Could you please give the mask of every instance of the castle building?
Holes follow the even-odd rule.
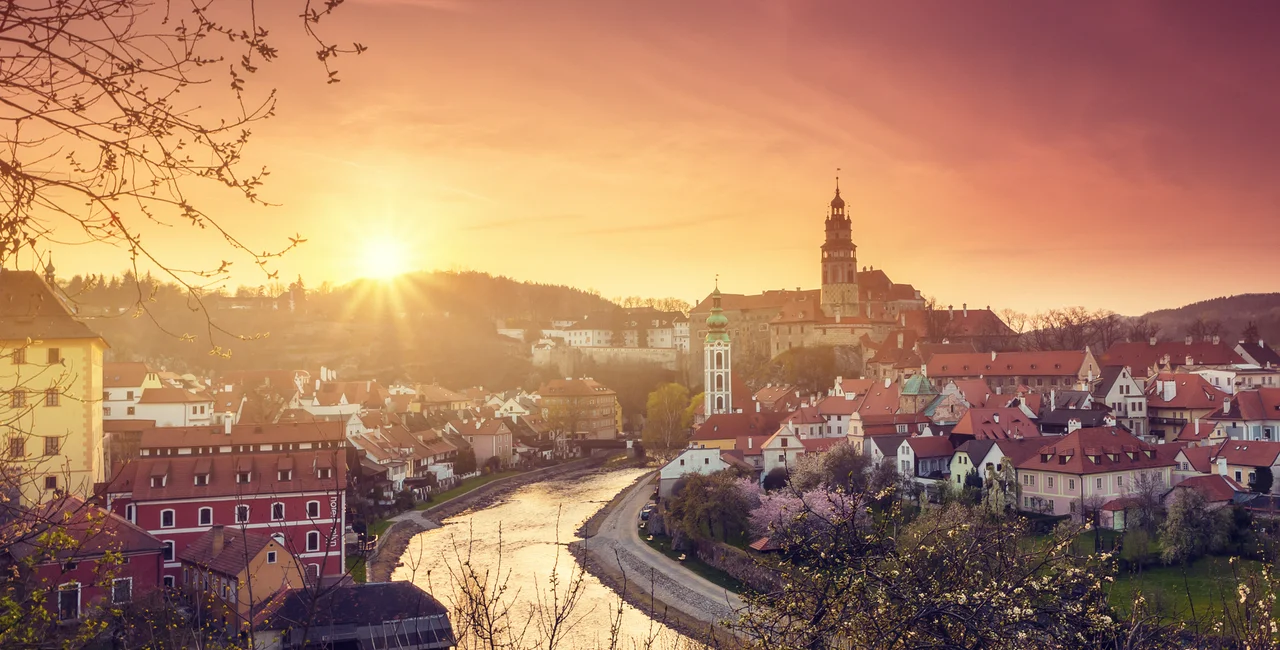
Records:
[[[845,202],[841,197],[837,179],[837,184],[834,197],[830,203],[830,211],[825,221],[825,240],[821,248],[822,281],[821,286],[821,308],[824,315],[833,318],[859,315],[859,293],[857,271],[856,245],[852,241],[852,229],[850,220],[845,212]]]
[[[712,301],[711,313],[706,320],[707,329],[704,341],[704,414],[707,418],[713,415],[731,413],[733,409],[731,371],[731,341],[727,330],[728,320],[724,315],[721,305],[721,296],[717,285],[711,295]]]

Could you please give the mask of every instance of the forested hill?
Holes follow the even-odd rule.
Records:
[[[1259,338],[1280,343],[1280,293],[1257,293],[1215,298],[1176,308],[1152,311],[1142,317],[1161,327],[1160,334],[1162,338],[1177,338],[1203,329],[1206,323],[1209,330],[1218,329],[1218,333],[1226,340],[1235,341],[1241,337],[1251,322],[1256,324]]]
[[[87,323],[109,341],[112,360],[143,360],[173,370],[204,372],[241,369],[334,367],[345,376],[371,377],[383,380],[439,381],[454,388],[478,384],[504,389],[535,381],[527,344],[497,335],[494,320],[549,322],[555,316],[576,317],[617,306],[594,294],[569,287],[522,282],[475,272],[414,273],[389,282],[358,281],[345,285],[308,288],[302,300],[274,299],[290,287],[257,287],[201,296],[204,311],[181,288],[145,277],[138,283],[130,275],[89,283],[78,277],[63,283]],[[135,312],[138,296],[152,296],[145,313]],[[231,355],[209,354],[213,346]]]

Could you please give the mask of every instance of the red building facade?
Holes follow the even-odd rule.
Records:
[[[177,556],[193,541],[216,525],[272,536],[296,557],[310,578],[337,577],[345,572],[344,544],[347,474],[343,424],[336,422],[159,429],[143,432],[142,456],[120,468],[106,490],[109,510],[141,527],[161,541],[164,546],[163,581],[173,587],[180,581],[181,566]]]

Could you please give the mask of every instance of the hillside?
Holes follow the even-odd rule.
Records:
[[[502,389],[538,382],[541,378],[531,365],[527,345],[496,334],[495,319],[546,322],[556,316],[576,316],[617,306],[597,296],[571,287],[522,282],[480,273],[435,272],[406,275],[390,283],[360,281],[337,287],[312,290],[289,312],[288,303],[255,296],[256,291],[238,291],[240,297],[208,296],[202,300],[208,311],[201,312],[178,287],[126,277],[87,287],[76,277],[64,286],[81,307],[88,323],[109,341],[111,360],[143,360],[178,371],[213,372],[237,369],[334,367],[348,377],[369,377],[383,380],[436,381],[454,387],[479,385]],[[145,315],[128,313],[141,288],[141,295],[155,295]],[[210,342],[231,354],[224,356],[210,354]],[[276,295],[281,290],[262,290],[263,295]]]
[[[1280,293],[1244,294],[1201,301],[1180,307],[1149,312],[1142,317],[1161,327],[1160,334],[1162,338],[1172,339],[1187,335],[1197,321],[1220,325],[1219,335],[1228,340],[1234,341],[1240,338],[1250,322],[1256,323],[1259,337],[1266,341],[1280,341]]]

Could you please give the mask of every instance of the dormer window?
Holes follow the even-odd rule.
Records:
[[[1033,363],[1030,365],[1030,369],[1032,370],[1036,370],[1037,368],[1037,364]]]
[[[202,474],[196,474],[194,477],[194,485],[199,486],[207,486],[209,483],[209,475],[206,473]]]
[[[150,479],[150,486],[153,488],[165,487],[167,476],[151,476]]]
[[[1131,460],[1135,460],[1137,455],[1133,452],[1126,452],[1126,454],[1129,458]]]
[[[1107,456],[1110,461],[1115,462],[1117,459],[1117,455],[1113,453],[1108,453]]]
[[[237,472],[236,477],[236,483],[249,483],[251,479],[251,472],[247,471],[243,471],[241,472]]]
[[[1099,461],[1100,457],[1097,455],[1089,455],[1088,457],[1090,461],[1091,462],[1096,464],[1100,462]]]
[[[1154,450],[1149,450],[1149,449],[1144,451],[1144,452],[1148,458],[1154,458],[1155,454]]]
[[[1052,459],[1053,455],[1051,454],[1041,454],[1041,458],[1042,462],[1048,462]]]
[[[292,477],[292,470],[278,470],[278,481],[290,481]]]
[[[317,478],[322,479],[328,479],[332,478],[332,468],[317,468]]]
[[[1069,462],[1072,456],[1070,455],[1064,455],[1059,457],[1059,464],[1065,465],[1068,461]]]

